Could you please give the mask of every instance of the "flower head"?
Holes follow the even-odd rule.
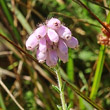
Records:
[[[30,36],[27,40],[26,43],[26,48],[29,50],[34,50],[36,46],[37,48],[36,57],[39,62],[42,63],[46,62],[47,65],[52,67],[57,65],[58,58],[62,60],[64,64],[65,63],[68,61],[68,47],[72,48],[76,48],[78,45],[78,40],[74,37],[72,37],[72,34],[69,28],[61,24],[60,20],[56,18],[52,18],[46,22],[45,25],[42,25],[37,28]]]

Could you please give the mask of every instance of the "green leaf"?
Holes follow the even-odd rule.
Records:
[[[56,86],[52,85],[52,88],[57,92],[60,94],[60,90],[59,90],[58,86]]]

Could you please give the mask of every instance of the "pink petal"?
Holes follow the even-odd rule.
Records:
[[[52,29],[56,30],[57,29],[61,26],[61,24],[60,20],[59,20],[56,18],[51,18],[51,19],[47,21],[47,26]]]
[[[68,47],[73,48],[77,47],[78,45],[78,40],[74,37],[71,38],[71,39],[67,41],[65,39],[65,43],[66,43]]]
[[[33,34],[30,35],[26,42],[26,46],[27,50],[31,50],[36,49],[34,48],[38,45],[39,41],[35,36],[34,32]]]
[[[59,41],[59,37],[57,33],[52,29],[48,29],[48,32],[47,33],[50,40],[51,41],[55,43],[57,43]]]
[[[35,34],[38,39],[43,38],[46,34],[46,27],[47,26],[43,25],[41,26],[34,31]]]
[[[49,53],[49,58],[53,65],[56,65],[57,63],[57,61],[58,59],[56,50],[49,49],[48,51]]]
[[[68,53],[66,54],[62,54],[61,51],[60,52],[58,48],[57,50],[57,54],[59,58],[64,62],[62,63],[66,63],[68,60]]]
[[[59,51],[63,54],[67,54],[68,52],[68,48],[65,42],[61,39],[60,38],[58,45]]]
[[[39,46],[39,50],[42,52],[46,52],[47,48],[46,44],[46,40],[45,37],[41,39],[40,38]]]
[[[40,63],[44,63],[47,57],[47,52],[44,53],[40,51],[39,50],[38,48],[37,52],[36,56],[37,54],[37,59]]]
[[[61,25],[59,29],[57,31],[58,35],[63,39],[69,40],[70,38],[71,40],[71,31],[66,27],[62,25]]]
[[[47,34],[46,36],[46,40],[49,45],[53,45],[53,43],[49,38]]]

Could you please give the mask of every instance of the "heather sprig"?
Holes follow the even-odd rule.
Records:
[[[60,71],[58,66],[57,65],[56,67],[57,63],[59,57],[65,64],[68,60],[68,47],[72,48],[76,48],[78,45],[78,40],[74,37],[72,37],[72,34],[69,28],[63,25],[62,25],[60,20],[56,18],[51,18],[51,19],[47,21],[42,25],[39,26],[30,36],[27,40],[26,43],[26,47],[28,50],[32,50],[33,51],[37,46],[37,50],[36,57],[40,64],[41,63],[47,62],[45,63],[50,67],[54,67],[57,76],[59,89],[60,93],[60,96],[62,105],[62,109],[65,110],[66,110],[66,105],[64,95],[63,84],[61,78]]]
[[[44,24],[40,25],[29,37],[26,42],[26,46],[27,50],[31,50],[32,52],[35,48],[37,49],[36,56],[37,60],[41,63],[47,62],[46,63],[47,65],[51,67],[57,66],[56,65],[59,57],[63,62],[64,63],[66,63],[68,60],[68,47],[71,48],[76,48],[78,45],[78,40],[74,37],[72,37],[72,34],[69,28],[63,25],[59,19],[55,18],[50,18],[52,19],[47,20]]]

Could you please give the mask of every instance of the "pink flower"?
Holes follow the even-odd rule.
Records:
[[[67,41],[65,40],[66,43],[68,47],[72,48],[76,48],[78,45],[78,40],[74,37],[73,37]]]
[[[53,43],[49,38],[47,34],[46,36],[46,41],[47,41],[49,45],[53,45]]]
[[[44,63],[47,57],[47,52],[43,53],[44,52],[41,52],[38,48],[37,52],[36,56],[37,54],[37,59],[40,63]]]
[[[70,38],[71,40],[71,31],[66,27],[62,25],[61,26],[57,31],[58,35],[63,39],[69,40]]]
[[[67,54],[63,54],[58,48],[57,50],[57,54],[59,58],[64,62],[62,63],[66,63],[68,60],[68,52]]]
[[[74,37],[72,37],[72,33],[71,32],[67,27],[62,25],[60,21],[56,18],[52,18],[46,22],[46,25],[42,25],[33,32],[34,33],[30,35],[30,36],[26,42],[26,48],[29,50],[34,50],[36,46],[37,48],[36,56],[38,61],[38,62],[43,63],[46,61],[46,64],[51,67],[53,67],[57,65],[58,58],[62,60],[64,64],[65,63],[68,61],[68,47],[72,48],[76,48],[78,45],[78,40]]]
[[[47,26],[43,25],[41,26],[34,31],[35,34],[38,39],[43,38],[46,34],[46,27]]]
[[[39,51],[44,52],[48,51],[47,50],[46,39],[45,37],[41,39],[40,38],[39,47]]]
[[[47,34],[50,40],[51,41],[55,43],[57,43],[59,41],[59,37],[57,33],[56,34],[55,30],[51,29],[48,29]]]
[[[65,42],[61,39],[60,39],[58,44],[58,48],[61,53],[65,55],[66,54],[68,54],[68,48]]]
[[[47,26],[52,29],[57,30],[61,25],[60,19],[59,21],[57,18],[51,18],[51,19],[47,21]]]
[[[57,61],[58,59],[56,50],[49,49],[48,54],[48,58],[47,56],[46,63],[47,65],[52,67],[57,65]]]
[[[26,46],[27,50],[32,50],[30,51],[34,50],[37,45],[38,45],[39,41],[36,37],[34,33],[32,33],[29,37],[26,42]]]

